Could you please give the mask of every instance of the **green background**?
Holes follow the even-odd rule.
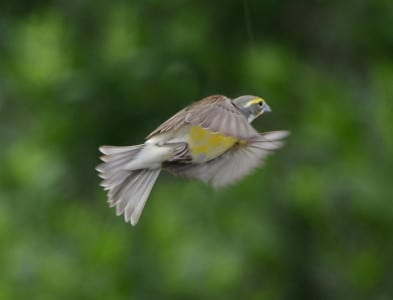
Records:
[[[106,1],[8,1],[0,3],[0,299],[393,299],[393,25],[393,2],[389,0],[307,1],[188,1],[184,0]],[[245,94],[254,94],[265,98],[274,111],[253,122],[259,131],[289,129],[292,133],[285,147],[270,158],[264,167],[234,186],[217,190],[198,182],[191,182],[162,173],[151,195],[139,224],[133,228],[107,206],[105,193],[99,188],[99,180],[94,169],[98,162],[98,145],[129,145],[142,143],[147,134],[181,108],[205,96],[218,93],[233,97]]]

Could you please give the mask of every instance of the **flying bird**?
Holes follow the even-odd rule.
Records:
[[[247,95],[232,99],[222,95],[212,95],[190,105],[181,110],[148,135],[144,144],[129,146],[101,146],[99,149],[103,155],[99,158],[103,161],[96,169],[102,179],[101,186],[107,191],[108,201],[111,207],[115,206],[117,215],[124,214],[125,221],[133,225],[137,224],[150,193],[162,169],[166,170],[176,175],[190,179],[200,180],[215,187],[222,187],[236,182],[259,166],[272,151],[282,147],[284,139],[289,135],[289,131],[274,131],[260,134],[251,126],[251,122],[264,113],[272,111],[263,98]]]

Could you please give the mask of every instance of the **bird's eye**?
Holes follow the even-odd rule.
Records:
[[[263,102],[261,100],[259,103],[258,101],[258,106],[261,107],[263,106]]]

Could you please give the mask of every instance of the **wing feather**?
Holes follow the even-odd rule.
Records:
[[[248,122],[244,115],[234,106],[229,98],[221,95],[214,95],[201,100],[187,107],[180,111],[153,131],[147,138],[148,139],[155,135],[166,133],[178,129],[184,125],[191,125],[200,126],[214,132],[219,132],[225,135],[235,137],[242,140],[248,140],[248,139],[259,135],[255,130]]]
[[[290,133],[286,131],[277,131],[263,134],[251,139],[245,144],[240,144],[234,147],[221,156],[204,164],[170,164],[164,167],[176,175],[191,179],[197,179],[217,187],[225,186],[234,183],[250,173],[263,163],[264,159],[274,151],[283,145],[282,140]]]

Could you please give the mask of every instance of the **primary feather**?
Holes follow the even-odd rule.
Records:
[[[107,192],[109,205],[116,207],[117,215],[124,214],[125,221],[135,225],[139,219],[153,186],[159,175],[162,168],[182,177],[199,180],[217,187],[225,186],[239,180],[257,168],[271,152],[283,146],[283,139],[288,136],[289,131],[277,131],[259,134],[248,122],[261,114],[245,115],[245,111],[253,109],[250,105],[261,101],[253,96],[243,96],[236,99],[236,105],[228,97],[217,95],[205,98],[183,109],[165,122],[147,136],[145,143],[141,145],[121,147],[109,146],[103,146],[99,148],[103,155],[100,159],[104,162],[96,168],[102,180],[101,185]],[[246,103],[240,111],[239,107],[241,103]]]
[[[255,137],[242,144],[238,144],[222,155],[204,164],[193,164],[171,163],[166,164],[165,168],[176,175],[190,179],[197,179],[210,184],[216,187],[222,187],[234,183],[250,173],[256,168],[262,164],[264,159],[275,150],[283,146],[283,139],[289,135],[289,131],[277,131],[263,134]]]

